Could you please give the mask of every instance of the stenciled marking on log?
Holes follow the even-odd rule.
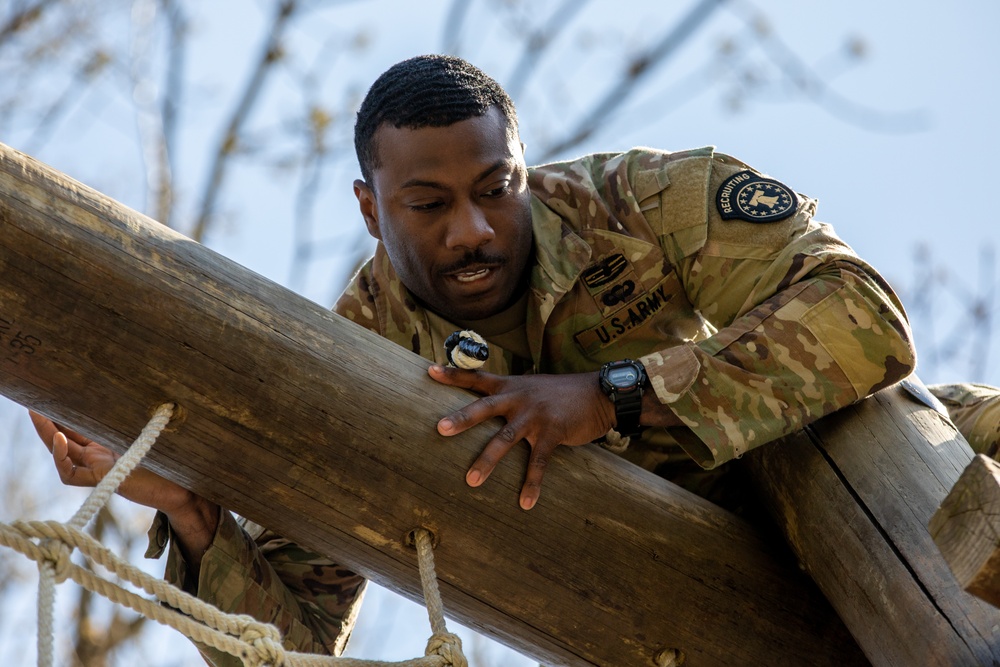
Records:
[[[0,355],[7,361],[18,364],[25,358],[35,354],[42,345],[42,341],[38,338],[25,332],[14,319],[0,315]]]

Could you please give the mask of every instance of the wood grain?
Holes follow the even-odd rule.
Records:
[[[930,533],[962,589],[1000,608],[1000,463],[980,454],[968,465],[929,523]]]
[[[444,440],[433,428],[437,418],[469,401],[469,394],[430,381],[425,361],[31,159],[0,144],[0,393],[121,450],[135,436],[157,404],[175,400],[184,411],[148,456],[148,467],[409,597],[420,598],[414,551],[403,544],[410,530],[425,525],[438,536],[436,558],[448,615],[550,665],[651,665],[663,649],[678,648],[689,666],[744,664],[795,665],[865,664],[845,628],[813,585],[747,524],[716,507],[595,447],[566,449],[552,460],[541,502],[527,514],[516,505],[527,453],[509,457],[482,488],[469,489],[463,474],[498,424]]]
[[[844,621],[875,666],[990,665],[1000,662],[1000,612],[963,592],[932,541],[926,525],[973,453],[948,419],[912,398],[899,384],[821,420],[796,435],[753,452],[745,460],[797,556]]]

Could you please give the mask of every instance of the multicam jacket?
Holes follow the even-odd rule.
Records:
[[[946,384],[932,385],[928,388],[947,408],[950,418],[968,442],[974,452],[984,454],[995,460],[1000,460],[1000,390],[992,385],[966,384]]]
[[[751,170],[747,165],[707,148],[674,154],[640,148],[624,154],[603,154],[535,168],[530,172],[536,263],[532,272],[526,322],[533,371],[543,373],[592,372],[605,362],[625,358],[641,359],[658,398],[681,418],[688,430],[675,434],[688,455],[704,467],[712,468],[906,377],[915,365],[909,330],[900,303],[885,282],[824,224],[813,221],[816,203]],[[419,306],[396,276],[382,246],[361,270],[335,307],[336,312],[425,357],[443,362],[442,339],[457,328]],[[493,348],[491,372],[509,373],[513,362],[511,353]]]
[[[531,277],[526,323],[531,359],[523,360],[493,345],[486,371],[558,373],[593,371],[604,362],[628,357],[642,359],[657,397],[687,424],[671,435],[701,467],[712,468],[905,377],[915,364],[903,308],[885,282],[824,224],[812,220],[817,203],[708,148],[674,154],[639,148],[625,154],[596,155],[530,170],[536,261]],[[304,651],[338,653],[348,637],[363,586],[362,578],[253,525],[243,531],[225,510],[215,540],[203,558],[196,593],[226,610],[254,615],[284,630],[288,646]],[[429,359],[443,364],[443,338],[459,327],[422,308],[399,281],[380,245],[335,306],[336,312]],[[670,458],[677,448],[671,438],[647,443],[625,453],[651,470]],[[184,586],[186,568],[178,547],[171,543],[166,579]],[[151,531],[151,556],[164,551],[169,528],[160,516]],[[237,659],[204,653],[213,666],[240,665]]]

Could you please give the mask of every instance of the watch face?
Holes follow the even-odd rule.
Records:
[[[621,367],[610,369],[607,375],[608,381],[614,386],[620,388],[626,388],[634,386],[638,382],[639,376],[638,371],[632,366]]]

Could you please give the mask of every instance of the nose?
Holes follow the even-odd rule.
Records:
[[[482,209],[473,202],[468,202],[463,206],[456,206],[448,224],[445,243],[449,249],[476,249],[495,238],[495,232]]]

